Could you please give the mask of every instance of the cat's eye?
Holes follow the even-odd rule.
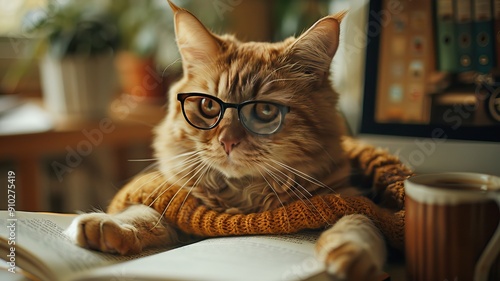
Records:
[[[249,131],[255,134],[262,135],[269,135],[277,132],[281,129],[286,114],[290,111],[290,107],[277,103],[269,101],[246,101],[240,104],[226,103],[216,97],[210,95],[198,93],[180,93],[177,97],[181,104],[183,114],[188,123],[194,127],[199,129],[208,130],[217,126],[224,115],[226,109],[231,108],[237,109],[239,119],[243,126]]]
[[[270,122],[274,120],[278,115],[280,112],[277,106],[267,103],[256,103],[252,105],[252,109],[251,113],[253,117],[257,120],[261,122]]]
[[[206,118],[215,118],[220,114],[221,108],[219,104],[215,101],[213,99],[203,98],[199,100],[199,109],[201,114]]]

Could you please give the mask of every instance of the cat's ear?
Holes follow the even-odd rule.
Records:
[[[200,64],[205,64],[211,62],[219,54],[220,44],[218,39],[192,14],[186,10],[178,7],[169,0],[167,0],[174,13],[175,32],[177,43],[182,59],[185,71]]]
[[[303,66],[306,72],[312,72],[319,75],[328,72],[330,65],[339,45],[340,23],[346,12],[342,12],[335,15],[328,16],[319,20],[298,38],[296,40],[290,47],[292,59],[298,62]]]

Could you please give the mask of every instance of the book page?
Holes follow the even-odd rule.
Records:
[[[63,232],[70,224],[75,215],[65,215],[45,213],[39,213],[17,212],[15,219],[10,218],[7,211],[0,211],[0,239],[2,243],[0,247],[0,257],[8,262],[14,261],[16,266],[22,268],[43,280],[52,280],[69,279],[69,276],[91,269],[132,259],[158,252],[166,249],[159,249],[147,251],[140,255],[124,256],[112,255],[84,249],[76,245],[65,236]],[[8,228],[14,226],[14,233]],[[14,243],[10,242],[13,239]]]
[[[157,254],[137,260],[127,262],[96,270],[90,275],[77,280],[110,280],[110,278],[126,278],[125,280],[215,280],[219,281],[228,280],[247,280],[251,281],[260,280],[301,280],[323,271],[323,266],[314,258],[314,244],[318,236],[318,232],[310,232],[289,235],[269,236],[251,236],[212,238],[165,252]]]
[[[171,250],[163,249],[156,249],[156,254],[147,257],[135,256],[124,257],[96,252],[81,248],[73,244],[62,232],[71,222],[74,216],[42,213],[31,213],[17,212],[15,239],[15,264],[43,280],[214,280],[300,280],[323,271],[323,266],[314,258],[314,244],[319,232],[309,232],[289,235],[263,236],[251,236],[212,238]],[[8,241],[9,231],[7,227],[10,222],[6,211],[0,211],[0,240],[3,240],[0,249],[1,258],[8,260],[9,246],[3,241]],[[152,254],[147,252],[141,256]]]

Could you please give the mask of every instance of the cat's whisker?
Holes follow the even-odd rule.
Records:
[[[176,160],[181,157],[188,156],[186,160],[179,162],[182,163],[185,161],[187,161],[191,158],[195,157],[197,153],[197,151],[192,151],[190,152],[189,152],[177,155],[165,161],[171,161]],[[157,162],[150,165],[149,165],[140,172],[138,173],[141,174],[145,174],[146,171],[149,171],[155,168],[160,165],[159,162]],[[135,193],[139,191],[143,186],[147,184],[148,183],[144,183],[136,188],[132,193]],[[159,173],[159,175],[152,179],[154,180],[161,176],[161,172],[157,171],[153,172],[155,173]],[[157,158],[154,160],[158,160]]]
[[[294,183],[294,185],[290,185],[290,187],[294,187],[299,191],[303,198],[312,197],[313,195],[311,192],[300,183],[296,180],[279,169],[275,167],[269,163],[265,163],[267,166],[273,169],[287,178]],[[301,175],[296,173],[296,171],[292,170],[288,170],[291,174],[300,177],[298,178],[302,178]],[[299,190],[296,188],[299,187],[307,194],[307,196]]]
[[[176,177],[180,174],[182,173],[201,162],[201,160],[195,157],[197,153],[193,152],[185,155],[189,155],[186,160],[180,161],[180,163],[175,167],[180,166],[185,166],[184,168],[177,172],[172,174],[170,177],[164,180],[165,182],[169,182],[172,178]],[[161,189],[163,185],[159,185],[159,186],[155,188],[152,192],[151,191],[146,199],[147,200],[149,200],[153,194],[157,192],[157,190]],[[132,192],[134,193],[140,190],[143,186],[147,184],[146,182],[138,187]],[[178,181],[182,179],[190,173],[190,172],[185,175],[185,176],[181,177]],[[161,171],[159,175],[162,175]],[[155,177],[153,180],[157,178],[159,177]],[[151,204],[155,203],[153,201]],[[173,158],[177,158],[179,157],[175,157]]]
[[[139,180],[140,181],[144,176],[150,177],[151,174],[156,174],[152,179],[151,181],[153,181],[158,178],[162,176],[162,173],[159,171],[155,171],[151,173],[140,173],[139,176],[136,176],[133,182],[129,183],[131,186],[135,186]],[[136,187],[131,193],[134,194],[141,189],[144,185],[149,184],[149,182],[146,182]]]
[[[308,203],[303,200],[309,200],[307,196],[306,196],[292,184],[291,184],[283,178],[268,169],[266,169],[266,171],[273,179],[277,183],[283,186],[287,184],[289,188],[284,190],[288,190],[289,190],[297,199],[302,201],[307,207]],[[284,174],[288,179],[292,179],[288,175]],[[295,192],[296,189],[300,194],[300,195]],[[288,191],[287,192],[289,195]]]
[[[264,180],[273,192],[275,195],[277,199],[281,205],[284,209],[285,213],[285,217],[287,218],[288,226],[289,230],[291,227],[289,217],[286,211],[285,205],[284,204],[280,198],[278,194],[274,189],[270,182],[267,179],[262,173],[259,169],[258,171],[261,175]],[[266,167],[262,167],[264,171],[266,171],[267,174],[267,169],[264,168]],[[260,166],[261,165],[257,163],[257,165],[258,165]]]
[[[197,165],[203,161],[199,158],[198,160],[185,167],[179,171],[171,175],[169,178],[165,179],[165,181],[170,182],[171,179],[176,177],[180,174],[186,172],[184,171],[189,171],[175,181],[166,189],[161,192],[160,193],[150,204],[150,206],[156,202],[158,198],[159,198],[167,191],[173,186],[175,186],[178,182],[182,180],[197,170],[193,169],[192,168],[192,167]],[[147,199],[151,198],[152,194],[156,192],[158,188],[148,195]],[[192,179],[192,178],[188,179],[184,185]]]
[[[159,171],[155,171],[156,175],[153,176],[150,181],[146,182],[143,183],[139,185],[132,191],[131,190],[131,194],[135,194],[141,190],[144,186],[148,186],[149,184],[157,179],[162,177],[164,175]],[[155,192],[164,185],[162,184],[161,184],[157,187],[151,192],[149,194],[147,198],[148,200],[150,197],[152,192]],[[150,175],[145,173],[140,177],[144,176],[148,175]]]
[[[146,162],[157,161],[157,159],[155,158],[151,158],[147,159],[129,159],[126,161],[133,162]]]
[[[273,75],[285,68],[289,68],[291,66],[286,64],[282,66],[275,69],[268,74],[263,80],[267,82],[264,83],[266,84],[268,83],[267,80]],[[291,64],[294,65],[296,64]]]
[[[180,181],[187,177],[191,174],[193,174],[189,179],[185,181],[185,183],[178,189],[180,190],[198,174],[201,168],[196,167],[198,168],[190,169],[194,166],[198,166],[197,165],[204,162],[200,159],[196,159],[196,161],[192,161],[192,163],[188,166],[171,176],[171,177],[165,180],[170,183],[170,179],[182,173],[187,170],[188,172],[174,182],[173,183],[172,182],[170,187],[163,191],[155,198],[151,204],[152,204],[160,197],[169,189],[173,186],[174,186]],[[175,196],[175,194],[173,198],[172,196],[172,201]],[[204,164],[201,166],[204,167]]]
[[[309,191],[309,190],[299,183],[294,179],[285,173],[273,166],[268,163],[265,163],[266,165],[280,173],[285,177],[292,181],[296,185],[289,185],[291,190],[293,194],[307,206],[310,208],[311,205],[316,212],[317,213],[321,215],[325,222],[329,223],[325,216],[321,213],[319,209],[312,203],[310,199],[310,197],[314,196]],[[277,177],[281,178],[282,184],[286,184],[285,183],[286,180],[280,177],[274,173]],[[300,188],[306,192],[308,196],[305,196],[303,192],[301,192],[299,188]],[[296,190],[302,196],[300,196],[293,190]],[[326,201],[322,198],[323,202],[327,203],[326,202]],[[292,172],[292,174],[296,175],[298,174],[296,174]]]
[[[160,198],[164,195],[163,194],[176,185],[168,182],[170,181],[166,180],[162,180],[164,181],[152,192],[150,194],[148,197],[149,199],[151,196],[151,194],[155,193],[159,189],[163,189],[160,193],[152,202],[147,205],[151,208],[155,202]],[[161,222],[166,213],[168,207],[172,201],[180,191],[183,188],[179,188],[176,192],[172,197],[167,205],[164,209],[156,222],[152,227],[151,229],[152,229],[158,226]],[[190,174],[192,172],[188,172],[184,177]],[[168,184],[170,185],[166,188],[162,188]]]
[[[274,83],[277,82],[295,81],[299,80],[296,78],[278,78],[280,79],[275,79],[268,82],[268,84]]]
[[[299,199],[307,199],[307,198],[312,196],[312,194],[305,188],[299,183],[292,178],[291,176],[287,175],[278,169],[268,164],[268,166],[280,173],[285,177],[281,177],[277,174],[276,173],[269,170],[268,171],[274,175],[275,179],[278,179],[275,181],[283,186],[287,185],[289,190]],[[306,191],[307,195],[306,195],[299,190],[296,186],[299,186]],[[296,194],[295,190],[299,193],[301,194]]]
[[[159,163],[157,162],[153,162],[155,163],[152,163],[148,165],[139,172],[139,174],[143,174],[147,172],[156,170],[156,169],[159,165]]]
[[[200,151],[194,150],[193,151],[189,151],[184,153],[178,154],[168,159],[168,161],[176,160],[177,159],[183,157],[189,156],[196,155],[200,153]]]
[[[144,172],[155,167],[159,165],[159,163],[155,163],[151,165],[150,165],[141,171],[141,174],[146,173]],[[132,194],[134,194],[137,192],[144,186],[149,183],[144,183],[141,185],[137,186],[135,190],[132,191]],[[153,181],[163,175],[162,174],[160,171],[156,171],[154,172],[159,174],[152,179]],[[155,192],[160,187],[158,187],[153,191]],[[178,174],[173,174],[172,177],[177,175]],[[150,197],[149,195],[147,199],[151,198]],[[167,181],[171,178],[167,179],[165,180]],[[195,153],[191,153],[189,154],[193,154]],[[175,158],[177,158],[176,156]],[[189,160],[189,157],[188,158]]]
[[[277,168],[270,166],[272,168],[282,173],[288,180],[279,176],[279,175],[273,172],[266,168],[266,172],[280,185],[284,185],[288,184],[289,186],[289,189],[296,198],[304,203],[304,205],[313,210],[321,216],[325,222],[329,224],[328,220],[326,218],[314,204],[310,201],[309,197],[305,196],[304,193],[301,192],[296,185],[290,184],[289,183],[289,179],[295,183],[299,186],[304,190],[310,194],[305,187],[296,182],[293,178],[278,170]],[[301,194],[297,194],[297,193],[297,192]]]
[[[199,184],[205,174],[207,174],[209,170],[210,170],[212,165],[210,165],[208,161],[200,168],[200,170],[204,169],[204,170],[200,175],[189,189],[187,193],[185,198],[181,204],[180,208],[182,208],[184,205],[188,197],[191,193],[194,188]]]
[[[214,63],[216,63],[215,59],[210,57],[209,57],[205,59],[207,60],[198,60],[197,62],[197,66],[196,71],[199,72],[199,71],[204,72],[202,73],[205,74],[200,76],[211,77],[213,74],[210,70],[214,69],[212,67]],[[185,44],[181,44],[177,46],[181,49],[184,48]],[[189,48],[189,46],[185,47],[188,48]],[[180,43],[178,42],[177,42],[178,44]]]
[[[199,153],[201,152],[197,151],[193,151],[195,152],[185,153],[181,155],[178,155],[169,159],[161,159],[161,162],[166,163],[167,163],[175,161],[177,162],[173,165],[173,168],[176,168],[185,164],[186,163],[187,163],[194,159],[198,159]],[[185,157],[185,159],[178,160],[182,157]]]
[[[159,217],[159,219],[153,227],[153,228],[158,226],[160,224],[161,220],[164,216],[166,214],[167,210],[171,203],[175,198],[181,190],[181,188],[179,188],[174,194],[167,205],[164,209]],[[159,198],[167,191],[175,185],[170,185],[169,187],[164,190],[150,203],[149,207],[151,207],[157,200]]]
[[[269,159],[273,162],[283,168],[289,171],[303,179],[309,182],[318,186],[328,188],[328,186],[311,176],[303,172],[284,163],[274,159]]]
[[[287,188],[283,188],[283,186],[287,185],[287,184],[284,179],[281,178],[273,172],[268,169],[264,167],[262,167],[266,173],[267,174],[271,177],[271,179],[279,185],[280,185],[282,190],[291,198],[295,196],[296,197],[300,200],[302,200],[302,197],[297,194],[290,186]]]
[[[169,201],[169,202],[162,212],[161,217],[163,217],[167,211],[169,207],[174,200],[182,189],[184,189],[188,183],[192,181],[192,179],[204,169],[208,164],[204,163],[202,166],[192,170],[191,172],[186,175],[188,175],[193,171],[195,171],[195,173],[181,186],[178,189]],[[154,199],[150,205],[150,206],[158,199],[162,197],[165,192],[175,185],[175,183],[174,182],[171,186],[164,190]],[[189,191],[182,203],[181,206],[184,204],[189,194]],[[196,183],[202,177],[200,177],[194,182]],[[190,188],[190,192],[194,186],[194,185]]]
[[[204,163],[201,168],[198,168],[198,172],[202,170],[206,167],[205,171],[196,179],[195,183],[191,186],[186,194],[186,195],[179,208],[180,210],[183,207],[187,199],[191,193],[192,191],[201,180],[202,176],[210,169],[210,165]],[[162,212],[158,220],[153,227],[154,227],[158,226],[161,222],[162,219],[166,213],[168,208],[181,189],[185,188],[185,183],[183,186],[179,187],[178,191],[172,197],[167,205]],[[160,194],[157,198],[162,196],[162,194],[171,188],[175,184],[172,184]],[[164,182],[163,186],[168,181],[164,181]]]
[[[307,174],[299,170],[279,161],[274,159],[269,159],[273,162],[283,168],[303,179],[311,183],[320,187],[326,188],[333,192],[335,192],[336,191],[322,182]]]
[[[170,168],[173,170],[177,170],[175,169],[181,168],[180,172],[183,172],[187,169],[185,168],[189,168],[193,166],[193,164],[196,164],[201,161],[201,158],[197,155],[193,155],[184,160],[177,163]],[[184,168],[181,167],[186,167]]]
[[[164,68],[161,75],[163,79],[166,75],[165,74],[168,69],[172,66],[177,63],[180,63],[181,62],[181,58],[178,58]]]

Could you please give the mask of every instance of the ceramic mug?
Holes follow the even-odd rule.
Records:
[[[500,177],[473,173],[443,173],[437,174],[418,175],[405,180],[406,204],[405,239],[406,253],[406,267],[409,280],[414,281],[460,281],[473,280],[477,281],[500,280]]]

